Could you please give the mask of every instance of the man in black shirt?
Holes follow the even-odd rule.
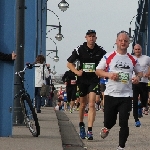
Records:
[[[98,87],[99,79],[95,73],[96,68],[98,64],[101,59],[106,53],[106,51],[100,46],[99,46],[95,43],[97,38],[95,30],[88,30],[85,37],[87,41],[82,45],[78,47],[73,51],[71,56],[67,59],[68,63],[67,62],[67,67],[78,76],[78,83],[80,100],[80,104],[79,113],[80,121],[79,125],[80,129],[80,136],[83,140],[86,136],[85,129],[85,125],[83,121],[84,117],[84,113],[85,107],[87,103],[87,99],[89,100],[88,102],[89,106],[88,119],[88,124],[87,139],[89,140],[93,140],[93,138],[92,129],[95,118],[96,113],[95,108],[96,92]],[[79,70],[76,69],[73,64],[76,61],[80,61],[80,63]],[[88,99],[87,97],[88,94]]]
[[[70,113],[72,113],[72,109],[75,103],[76,97],[77,87],[76,74],[70,70],[68,72],[67,70],[62,78],[62,80],[66,85],[67,99],[67,100],[70,104]],[[75,63],[74,66],[76,66]]]
[[[0,60],[5,61],[11,61],[16,59],[17,56],[13,51],[12,54],[7,54],[0,52]]]

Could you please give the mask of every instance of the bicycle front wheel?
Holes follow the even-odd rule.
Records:
[[[23,98],[25,102],[26,100],[25,108],[26,106],[26,120],[25,118],[27,126],[28,127],[30,132],[31,132],[34,137],[38,137],[40,134],[40,128],[38,120],[37,115],[34,108],[33,107],[32,102],[29,96],[27,95]],[[28,110],[30,111],[27,111]]]

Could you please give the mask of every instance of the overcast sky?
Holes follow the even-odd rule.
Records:
[[[131,20],[133,19],[131,26],[134,31],[135,25],[135,18],[133,18],[136,14],[137,16],[138,0],[66,0],[69,4],[69,8],[63,13],[58,7],[58,3],[62,0],[49,0],[47,5],[48,9],[53,10],[59,18],[59,20],[52,12],[48,11],[47,14],[47,24],[52,25],[58,25],[59,21],[62,26],[62,33],[64,37],[61,41],[57,41],[54,36],[58,33],[58,29],[53,29],[47,34],[46,47],[47,50],[55,50],[57,45],[58,50],[59,62],[54,62],[50,57],[54,57],[56,53],[52,53],[46,57],[47,63],[51,63],[51,69],[55,65],[56,70],[57,74],[65,74],[63,73],[69,69],[66,67],[67,59],[71,54],[74,49],[75,48],[85,42],[85,35],[88,29],[92,29],[96,31],[97,35],[97,44],[101,46],[108,52],[115,50],[116,47],[113,48],[116,39],[116,35],[119,31],[123,30],[128,31],[129,29]],[[131,52],[132,48],[131,43],[128,51]],[[47,31],[53,28],[49,27],[48,26]],[[131,34],[133,35],[133,30]],[[56,44],[55,46],[54,41]]]

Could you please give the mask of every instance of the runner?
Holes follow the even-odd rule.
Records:
[[[104,92],[105,98],[104,96],[105,101],[104,118],[104,128],[102,128],[100,134],[102,138],[106,138],[109,133],[110,129],[116,124],[117,115],[119,111],[119,124],[120,128],[119,135],[119,145],[117,149],[118,150],[124,150],[125,144],[129,135],[129,132],[128,121],[131,109],[131,98],[133,95],[132,87],[132,83],[134,84],[138,84],[138,83],[142,77],[141,67],[140,66],[137,60],[137,58],[127,53],[127,49],[129,46],[129,36],[126,31],[122,31],[117,34],[116,44],[117,46],[117,50],[113,52],[107,53],[100,62],[96,69],[96,74],[99,76],[108,78],[108,82],[106,85],[106,89]],[[132,78],[132,72],[134,71],[136,72],[136,76]]]
[[[138,118],[138,98],[140,94],[140,98],[141,106],[143,109],[143,114],[148,115],[148,86],[147,87],[148,83],[148,78],[150,74],[150,70],[149,72],[150,66],[150,57],[145,55],[142,55],[142,47],[138,44],[137,43],[134,47],[134,56],[137,58],[143,72],[143,77],[142,77],[140,82],[139,83],[139,84],[134,85],[133,83],[133,114],[135,121],[135,125],[136,127],[140,127],[141,125],[141,123],[139,119]],[[141,116],[140,111],[139,112],[139,116]]]
[[[70,70],[68,72],[67,70],[62,78],[63,83],[64,82],[66,86],[67,98],[68,103],[70,103],[70,112],[71,114],[73,110],[73,106],[75,105],[76,96],[77,86],[76,81],[77,83],[76,78],[76,74]],[[75,63],[74,66],[76,66]]]
[[[95,73],[96,67],[103,56],[104,54],[105,56],[106,52],[101,46],[99,46],[95,43],[97,38],[95,30],[88,30],[85,37],[87,42],[84,43],[78,47],[73,51],[71,56],[67,59],[68,63],[67,62],[67,67],[78,76],[78,82],[80,100],[79,115],[80,120],[79,118],[80,136],[83,140],[84,139],[86,138],[85,125],[83,121],[84,117],[85,105],[86,107],[87,101],[87,95],[89,95],[89,103],[88,120],[88,124],[87,139],[89,140],[93,140],[93,138],[92,129],[95,118],[96,113],[95,109],[95,105],[96,93],[98,87],[99,79],[96,75]],[[80,63],[79,70],[77,70],[73,64],[75,61],[79,61]]]

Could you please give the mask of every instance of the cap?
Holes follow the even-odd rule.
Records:
[[[96,35],[96,31],[94,30],[88,30],[86,34],[87,35],[92,34],[90,33],[95,33]]]

